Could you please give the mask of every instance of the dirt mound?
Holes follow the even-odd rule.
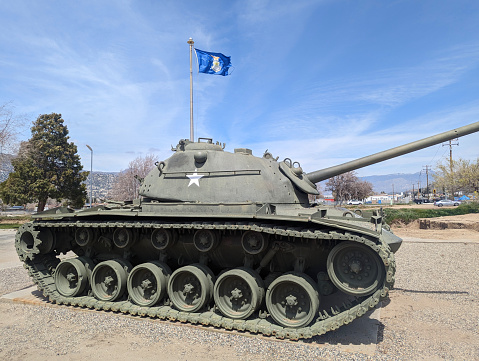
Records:
[[[419,224],[419,229],[470,229],[479,232],[479,221],[465,220],[441,219],[442,218],[448,218],[446,217],[441,217],[437,218],[428,218],[420,219],[414,222]]]
[[[450,216],[431,218],[423,218],[412,222],[406,225],[403,223],[397,223],[392,226],[392,230],[400,237],[414,237],[426,239],[449,240],[466,240],[479,241],[479,214],[467,214],[465,215]]]

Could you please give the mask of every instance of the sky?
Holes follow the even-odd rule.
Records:
[[[171,147],[190,136],[189,37],[194,40],[196,48],[230,55],[234,70],[226,77],[198,73],[195,58],[193,75],[195,138],[204,137],[227,144],[225,150],[232,152],[234,148],[249,148],[259,157],[267,150],[280,160],[289,158],[300,163],[305,172],[315,171],[468,124],[479,121],[479,2],[458,0],[350,1],[343,0],[203,1],[118,0],[70,1],[0,0],[0,104],[11,102],[15,113],[25,115],[29,122],[19,137],[26,141],[31,136],[29,127],[40,114],[61,113],[86,170],[90,169],[91,154],[87,144],[93,148],[93,171],[121,171],[136,157],[154,154],[163,160],[172,155]],[[439,145],[358,170],[358,176],[417,172],[449,156],[449,147]],[[453,150],[453,156],[473,160],[479,157],[479,133],[460,138]]]

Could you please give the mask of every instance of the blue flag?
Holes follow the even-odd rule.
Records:
[[[225,55],[220,53],[216,53],[203,51],[195,48],[197,56],[199,68],[199,72],[209,74],[213,74],[225,76],[228,75],[228,71],[231,65],[231,57]]]

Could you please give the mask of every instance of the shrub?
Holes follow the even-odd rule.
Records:
[[[466,203],[454,208],[450,208],[444,209],[445,208],[431,209],[420,209],[416,208],[408,209],[400,209],[388,208],[384,209],[386,223],[389,224],[398,222],[402,222],[406,224],[410,223],[415,220],[421,218],[431,218],[435,217],[459,215],[474,213],[479,213],[479,203]]]

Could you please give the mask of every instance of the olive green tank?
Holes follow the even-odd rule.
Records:
[[[180,140],[171,157],[161,162],[142,180],[139,199],[124,204],[110,204],[80,211],[58,208],[35,214],[32,221],[20,227],[16,236],[16,249],[27,270],[44,295],[53,303],[119,312],[291,339],[309,338],[338,328],[360,317],[386,297],[394,284],[396,266],[394,256],[402,241],[384,224],[382,212],[374,210],[353,211],[342,208],[310,206],[307,194],[317,194],[316,183],[336,175],[478,131],[479,122],[337,166],[309,173],[304,173],[298,162],[286,158],[282,162],[266,151],[262,157],[254,157],[251,150],[243,148],[228,153],[221,144],[200,138],[198,142]],[[61,260],[59,255],[73,255]]]

